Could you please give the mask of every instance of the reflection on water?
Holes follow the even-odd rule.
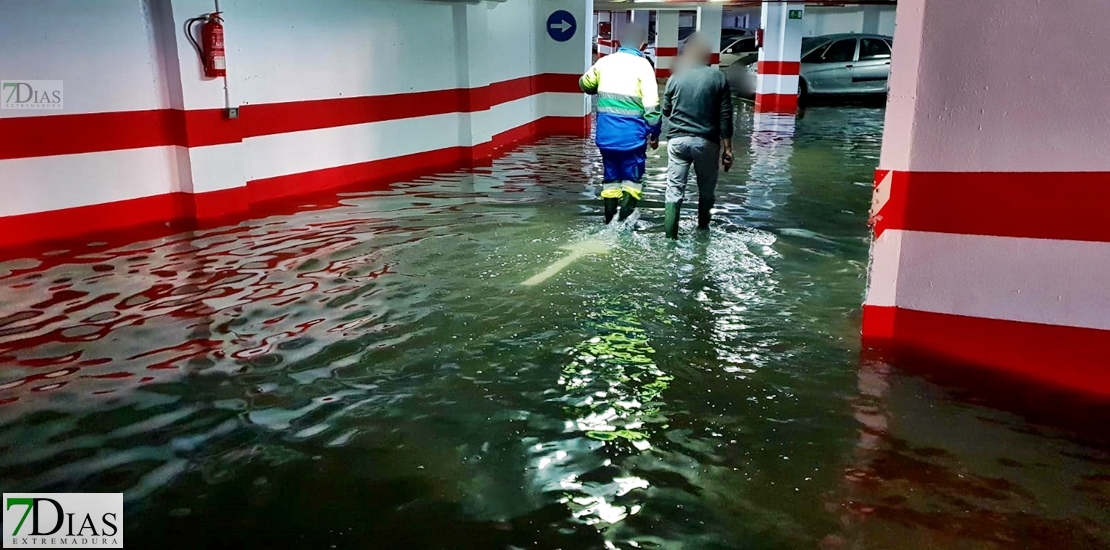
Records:
[[[0,483],[6,491],[124,491],[129,544],[137,547],[418,548],[1106,548],[1110,521],[1110,445],[1100,430],[1079,429],[1072,421],[1044,422],[883,363],[859,360],[858,332],[868,241],[864,223],[881,134],[882,111],[814,108],[788,137],[753,127],[751,112],[738,114],[738,162],[721,180],[713,230],[700,235],[688,211],[677,243],[664,238],[660,225],[666,153],[652,153],[644,206],[626,225],[601,227],[596,198],[600,161],[588,141],[553,138],[515,151],[485,169],[431,176],[375,192],[353,192],[307,201],[299,211],[124,245],[85,243],[0,264]],[[605,253],[574,254],[576,243],[605,243]],[[1102,427],[1106,408],[1090,407],[1082,417]],[[530,286],[520,284],[557,263],[560,267]]]
[[[861,425],[860,440],[845,473],[843,487],[830,493],[829,509],[841,516],[845,530],[823,541],[830,548],[910,547],[915,548],[1102,548],[1106,546],[1106,515],[1110,502],[1106,472],[1110,457],[1103,443],[1094,448],[1075,444],[1074,435],[1058,427],[1032,424],[996,410],[958,402],[943,402],[943,390],[917,379],[903,378],[882,362],[864,361],[859,372],[859,394],[853,407]],[[1105,418],[1105,404],[1082,411]],[[929,411],[929,415],[908,414],[904,411]]]
[[[672,379],[654,364],[652,357],[655,353],[634,309],[621,311],[620,301],[611,296],[603,296],[594,303],[596,309],[587,314],[588,322],[596,327],[596,333],[573,350],[573,359],[564,369],[558,382],[562,388],[556,401],[563,404],[568,416],[567,431],[610,445],[609,457],[651,449],[650,435],[666,427],[661,411],[663,393]],[[571,506],[576,518],[584,518],[588,524],[614,524],[641,509],[639,504],[620,505],[614,502],[634,490],[648,488],[649,482],[633,475],[622,477],[613,475],[613,461],[607,457],[598,467],[607,470],[582,482],[575,473],[568,473],[558,480],[559,487],[568,493],[561,501]],[[539,461],[539,471],[566,459],[571,451],[561,449]],[[600,449],[601,445],[586,443],[590,447]]]

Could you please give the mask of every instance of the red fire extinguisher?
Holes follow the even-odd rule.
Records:
[[[221,12],[214,12],[203,16],[189,19],[186,23],[186,34],[201,58],[204,69],[205,76],[209,78],[226,77],[226,68],[223,21],[220,16]],[[203,22],[201,29],[201,43],[197,43],[193,30],[193,25]]]
[[[762,48],[764,40],[764,28],[759,28],[756,32],[756,40],[755,40],[757,48]]]

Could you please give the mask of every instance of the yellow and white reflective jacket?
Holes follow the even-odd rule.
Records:
[[[579,80],[580,87],[586,94],[598,94],[596,140],[599,149],[626,151],[645,147],[648,136],[658,139],[661,127],[660,101],[654,70],[640,51],[622,47],[614,54],[599,59]]]

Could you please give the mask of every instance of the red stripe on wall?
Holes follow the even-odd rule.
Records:
[[[560,74],[542,74],[495,83],[474,89],[457,89],[387,95],[250,105],[241,106],[240,118],[228,120],[222,108],[184,111],[170,109],[160,110],[7,118],[0,119],[0,160],[109,151],[161,146],[195,147],[239,142],[250,137],[461,112],[473,112],[488,109],[492,106],[544,92],[580,93],[577,84],[578,75]]]
[[[676,47],[656,47],[656,53],[657,57],[674,57],[679,55],[679,49]]]
[[[0,160],[8,159],[140,148],[185,142],[185,121],[181,111],[167,110],[142,111],[5,118],[0,118]]]
[[[247,187],[236,187],[232,188],[197,194],[183,194],[182,200],[192,207],[189,223],[194,223],[198,220],[213,220],[231,218],[243,219],[250,212],[251,204],[249,192]]]
[[[228,119],[223,109],[209,109],[182,111],[173,111],[184,120],[185,131],[178,142],[168,142],[161,145],[176,145],[186,147],[197,147],[241,142],[246,135],[247,120],[243,118],[243,108],[240,108],[240,118],[234,119]]]
[[[468,112],[471,107],[467,100],[470,90],[462,89],[445,90],[399,94],[251,105],[242,106],[241,113],[248,128],[246,137],[261,136],[385,121],[457,112]],[[482,94],[488,94],[488,90],[480,89]]]
[[[657,78],[669,78],[672,74],[672,69],[666,68],[656,68],[656,74]]]
[[[718,53],[712,53],[710,56],[710,65],[719,65],[720,63],[720,54]]]
[[[1105,361],[1105,350],[1110,348],[1110,331],[932,313],[892,307],[864,306],[863,334],[865,344],[887,353],[894,362],[932,359],[1009,372],[1064,387],[1098,395],[1110,396],[1110,370]]]
[[[796,114],[798,105],[798,96],[795,94],[757,94],[755,100],[755,112],[763,113],[786,114]]]
[[[138,226],[179,222],[192,218],[193,214],[187,203],[188,195],[183,193],[172,193],[163,195],[22,215],[0,217],[0,247],[18,246],[43,241],[51,241],[69,238],[88,233],[117,231]]]
[[[20,248],[45,243],[100,235],[143,226],[156,226],[164,231],[189,227],[197,222],[245,217],[258,205],[298,196],[345,187],[356,187],[361,190],[380,188],[408,176],[467,167],[519,142],[555,135],[572,135],[584,137],[590,133],[588,117],[546,117],[493,136],[492,142],[474,147],[455,147],[278,177],[249,181],[245,187],[198,194],[176,193],[24,215],[0,217],[0,248]]]
[[[581,93],[578,83],[579,75],[561,74],[543,74],[534,76],[491,84],[488,91],[491,105],[499,105],[542,93]]]
[[[758,61],[757,66],[758,74],[795,76],[800,75],[800,62],[772,61]]]
[[[250,202],[254,204],[263,203],[361,183],[363,188],[374,188],[407,175],[425,174],[463,166],[470,147],[453,147],[355,164],[249,181],[247,187]]]
[[[889,200],[872,220],[876,236],[888,229],[897,229],[946,233],[1068,240],[1110,242],[1110,224],[1105,222],[1106,205],[1110,203],[1110,172],[1004,173],[994,172],[962,173],[893,171]],[[879,182],[887,171],[880,171],[876,173]]]
[[[542,74],[494,83],[488,86],[471,89],[459,89],[375,96],[244,106],[243,116],[249,122],[246,137],[250,137],[285,133],[460,112],[474,112],[541,93],[550,92],[581,93],[577,83],[579,75],[559,74]]]
[[[422,175],[442,170],[457,169],[490,156],[496,150],[501,150],[520,142],[550,135],[576,135],[582,137],[588,135],[588,118],[576,117],[545,117],[510,130],[494,135],[490,144],[476,147],[454,147],[355,164],[249,181],[247,185],[250,203],[255,204],[348,186],[360,182],[371,187],[393,182],[408,176]]]

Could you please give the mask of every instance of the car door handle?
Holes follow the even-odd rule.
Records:
[[[851,64],[847,64],[849,65],[845,65],[845,68],[852,68],[855,66]]]

